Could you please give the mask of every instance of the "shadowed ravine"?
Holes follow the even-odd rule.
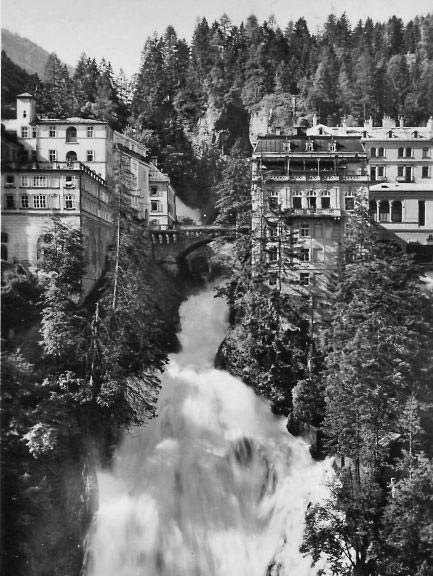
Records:
[[[172,357],[163,379],[164,388],[159,401],[159,416],[153,421],[127,435],[117,451],[112,471],[99,473],[100,496],[99,509],[89,546],[89,576],[267,576],[310,576],[317,572],[297,551],[302,536],[304,511],[308,502],[318,497],[326,465],[313,462],[303,441],[294,438],[287,433],[284,420],[273,416],[267,404],[240,381],[213,367],[213,358],[226,330],[227,309],[224,301],[213,297],[212,290],[188,298],[181,308],[182,330],[180,337],[183,351]]]

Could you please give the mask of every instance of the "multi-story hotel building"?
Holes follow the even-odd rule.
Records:
[[[339,127],[329,127],[319,124],[309,129],[307,133],[313,135],[324,134],[336,136],[351,136],[360,138],[369,159],[369,202],[371,215],[380,225],[394,233],[406,243],[409,250],[419,254],[422,260],[432,260],[433,228],[433,121],[431,117],[425,127],[406,127],[401,117],[398,123],[385,116],[381,126],[374,126],[371,119],[361,127],[349,127],[344,123]]]
[[[169,180],[147,156],[146,147],[130,137],[112,130],[107,123],[99,120],[78,118],[57,119],[37,116],[34,97],[25,92],[17,97],[17,118],[2,122],[2,192],[1,197],[3,218],[2,227],[2,259],[33,265],[37,263],[43,238],[54,214],[58,215],[67,222],[81,228],[86,242],[89,257],[88,282],[84,278],[83,285],[85,291],[100,276],[114,232],[113,217],[113,197],[122,188],[127,187],[131,205],[138,219],[148,221],[151,213],[161,227],[169,227],[176,221],[175,194]],[[151,194],[159,199],[155,204]]]
[[[308,136],[298,128],[297,135],[270,134],[259,137],[255,143],[252,160],[253,168],[252,200],[253,206],[253,268],[256,274],[262,272],[269,284],[283,290],[293,290],[293,286],[309,286],[309,290],[319,295],[328,289],[330,278],[337,269],[345,226],[358,198],[367,200],[368,182],[367,157],[360,139],[347,136]]]

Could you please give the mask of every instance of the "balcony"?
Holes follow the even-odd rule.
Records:
[[[341,217],[341,209],[337,208],[303,208],[301,209],[293,208],[282,209],[285,215],[297,216],[320,217],[332,217],[337,218]]]

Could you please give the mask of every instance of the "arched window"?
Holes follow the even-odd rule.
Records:
[[[401,222],[402,220],[402,205],[401,201],[395,201],[392,203],[391,216],[391,221],[394,222]]]
[[[371,149],[371,157],[376,157],[376,149],[377,148],[373,147]]]
[[[385,148],[381,147],[378,150],[378,156],[380,157],[384,157],[384,149]]]
[[[379,211],[379,221],[382,222],[387,222],[389,221],[390,209],[389,202],[387,201],[382,201],[380,202]]]
[[[68,151],[66,155],[66,159],[67,163],[70,163],[77,162],[77,155],[75,151]]]
[[[66,131],[66,142],[77,142],[77,130],[76,128],[71,126],[72,127],[68,127]]]
[[[369,202],[369,213],[371,218],[375,221],[377,221],[377,202],[374,200],[373,200]]]
[[[316,207],[316,191],[313,189],[309,190],[307,197],[308,204],[308,208],[310,209],[315,209]]]

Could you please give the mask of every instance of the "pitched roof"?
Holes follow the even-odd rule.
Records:
[[[366,154],[362,144],[359,138],[339,136],[338,137],[326,136],[285,136],[267,135],[269,136],[259,137],[258,141],[255,147],[254,153],[258,154],[263,153],[273,153],[289,155],[296,154],[304,154],[309,155],[318,153],[330,155],[337,154],[344,154],[346,153],[364,155]],[[308,151],[305,144],[309,142],[313,142],[313,151]],[[331,142],[335,142],[336,146],[336,151],[332,151],[328,148]],[[290,142],[290,150],[286,146]]]

